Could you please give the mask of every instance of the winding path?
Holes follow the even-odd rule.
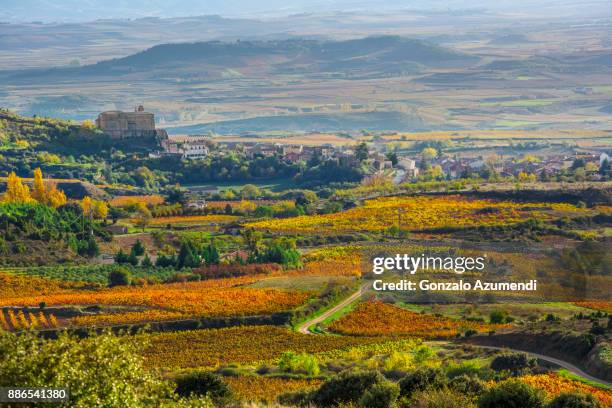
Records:
[[[591,381],[599,383],[608,386],[612,386],[612,383],[595,377],[585,372],[576,366],[563,360],[540,354],[528,351],[521,350],[503,347],[487,346],[480,345],[476,344],[470,344],[473,346],[486,349],[497,350],[504,350],[516,352],[523,353],[541,360],[554,364],[567,370],[572,373]]]
[[[332,308],[326,311],[322,314],[312,319],[305,322],[298,326],[297,331],[304,334],[314,334],[310,329],[328,318],[338,311],[349,305],[358,299],[370,286],[370,281],[364,284],[355,292],[338,304]]]
[[[612,383],[595,377],[586,373],[576,366],[568,362],[555,358],[533,352],[503,347],[487,346],[475,344],[470,345],[486,349],[499,350],[503,350],[515,352],[524,353],[536,358],[553,364],[563,368],[570,372],[588,380],[608,386],[612,386]],[[372,283],[368,282],[364,284],[355,292],[338,304],[320,315],[301,324],[296,330],[303,334],[316,334],[310,331],[311,328],[324,321],[335,313],[356,301],[369,287]]]

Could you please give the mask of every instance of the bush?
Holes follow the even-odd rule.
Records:
[[[228,399],[231,394],[230,390],[226,383],[218,376],[212,373],[203,371],[199,372],[194,372],[180,376],[175,379],[176,387],[175,391],[178,395],[183,397],[196,396],[208,396],[216,402],[220,402]]]
[[[490,313],[489,317],[491,325],[492,324],[500,324],[507,323],[509,318],[508,313],[505,311],[499,310],[495,310]]]
[[[456,391],[447,388],[443,388],[438,390],[432,390],[428,389],[414,393],[412,397],[407,402],[406,407],[415,408],[475,408],[475,405],[471,398]]]
[[[485,391],[478,401],[478,408],[544,408],[544,399],[541,391],[534,388],[518,380],[509,380]]]
[[[366,408],[392,408],[396,406],[396,401],[399,395],[399,386],[395,383],[388,381],[387,382],[379,383],[374,385],[364,393],[359,403],[360,406]]]
[[[108,286],[110,287],[121,286],[125,286],[130,284],[131,279],[129,271],[123,267],[118,267],[110,271],[108,278]]]
[[[491,364],[491,368],[496,371],[500,371],[507,370],[515,372],[528,368],[535,366],[537,360],[528,358],[528,356],[524,353],[506,353],[495,357]]]
[[[401,395],[405,397],[410,397],[414,392],[423,390],[427,388],[438,389],[443,387],[446,383],[446,378],[443,372],[439,369],[435,368],[423,367],[416,370],[410,373],[399,382]]]
[[[306,353],[296,354],[292,352],[286,352],[282,354],[279,363],[279,368],[281,371],[293,373],[303,373],[308,375],[315,376],[319,374],[320,370],[317,362],[316,357]]]
[[[454,390],[463,394],[477,396],[483,393],[485,389],[484,383],[477,378],[471,377],[466,375],[462,375],[452,379],[449,383],[449,387]]]
[[[387,381],[378,371],[344,371],[334,378],[322,384],[318,390],[314,392],[312,400],[316,406],[325,407],[335,406],[340,404],[357,403],[368,390],[377,384],[383,383]]]
[[[592,395],[574,392],[567,392],[560,394],[551,401],[547,406],[547,408],[601,408],[601,405],[599,403]]]

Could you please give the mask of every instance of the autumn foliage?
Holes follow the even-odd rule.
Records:
[[[523,204],[506,201],[482,200],[458,196],[444,196],[438,197],[419,196],[415,197],[389,197],[367,200],[362,206],[338,213],[261,221],[247,224],[252,228],[294,233],[330,233],[363,231],[382,232],[393,226],[399,226],[403,229],[414,231],[447,227],[463,227],[505,225],[512,225],[534,217],[542,220],[553,219],[556,215],[579,213],[587,211],[568,204],[549,203]]]
[[[416,313],[384,303],[375,301],[363,302],[354,310],[332,323],[329,328],[332,332],[348,335],[369,336],[392,335],[400,335],[430,339],[441,339],[454,337],[456,334],[471,330],[482,332],[503,327],[499,325],[492,325],[481,323]]]
[[[553,398],[558,395],[565,392],[578,392],[592,395],[605,407],[612,406],[612,392],[608,391],[580,382],[563,377],[555,373],[546,373],[548,374],[529,375],[523,376],[519,379],[525,383],[536,388],[541,389],[546,393],[548,398]]]
[[[137,311],[126,310],[74,318],[73,323],[80,325],[99,325],[132,323],[156,320],[168,320],[204,316],[208,317],[260,315],[289,310],[303,303],[310,295],[304,292],[292,292],[275,289],[267,289],[232,287],[218,287],[202,282],[181,283],[140,287],[118,287],[93,291],[82,291],[60,294],[50,294],[34,296],[4,297],[0,301],[1,306],[37,306],[41,301],[50,306],[74,305],[87,305],[116,306],[142,309]]]

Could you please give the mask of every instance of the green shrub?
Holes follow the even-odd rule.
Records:
[[[179,376],[175,380],[176,386],[175,393],[182,397],[197,396],[208,396],[218,403],[227,400],[231,395],[230,389],[224,381],[218,376],[210,372],[200,371]]]
[[[421,367],[405,376],[399,383],[401,395],[405,397],[410,397],[414,392],[423,390],[427,388],[438,389],[443,387],[447,381],[446,377],[442,371],[436,368]]]
[[[320,370],[315,356],[305,353],[297,354],[293,352],[284,352],[281,356],[279,363],[279,368],[281,371],[293,373],[304,373],[313,376],[319,375]]]
[[[507,312],[502,310],[495,310],[490,312],[489,319],[491,324],[500,324],[507,323],[509,317]]]
[[[316,406],[323,407],[328,407],[335,406],[340,404],[357,403],[370,388],[377,384],[383,383],[387,381],[378,371],[343,371],[337,376],[322,384],[320,388],[313,393],[312,400]]]
[[[131,279],[130,275],[129,270],[123,267],[117,267],[109,273],[108,282],[109,287],[121,286],[125,286],[130,284]]]
[[[518,380],[509,380],[489,389],[482,394],[478,401],[478,408],[544,408],[544,399],[541,391],[534,388]]]
[[[388,381],[387,382],[377,383],[365,392],[359,402],[359,406],[366,408],[392,408],[396,406],[396,402],[400,391],[399,386],[395,383]]]
[[[461,375],[450,380],[449,384],[449,388],[466,395],[472,395],[477,396],[483,393],[485,389],[484,383],[477,378],[466,375]]]
[[[601,404],[592,396],[593,395],[574,392],[568,392],[560,394],[551,401],[545,408],[601,408]]]
[[[496,371],[500,371],[507,370],[515,372],[535,366],[537,360],[528,358],[528,356],[524,353],[504,353],[494,358],[491,364],[491,368]]]

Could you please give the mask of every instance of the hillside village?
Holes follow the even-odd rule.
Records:
[[[488,156],[445,152],[441,149],[426,147],[421,151],[397,148],[391,151],[384,142],[358,145],[354,144],[337,145],[326,143],[317,146],[287,143],[245,142],[234,141],[217,143],[213,136],[189,135],[170,135],[163,129],[156,129],[154,115],[144,111],[144,106],[140,105],[132,112],[102,112],[95,123],[106,133],[118,139],[140,138],[155,135],[159,143],[159,150],[148,153],[151,158],[170,157],[188,160],[200,160],[212,155],[224,156],[232,152],[243,155],[248,159],[259,157],[276,157],[287,163],[302,166],[312,166],[331,160],[341,167],[366,168],[364,175],[384,174],[393,176],[394,183],[414,181],[419,179],[434,180],[479,177],[486,179],[498,177],[513,178],[523,182],[534,181],[549,181],[561,176],[571,170],[582,169],[578,173],[578,181],[584,180],[599,181],[610,171],[610,151],[575,149],[573,154],[549,154],[544,156],[508,154],[504,156],[493,154]]]

